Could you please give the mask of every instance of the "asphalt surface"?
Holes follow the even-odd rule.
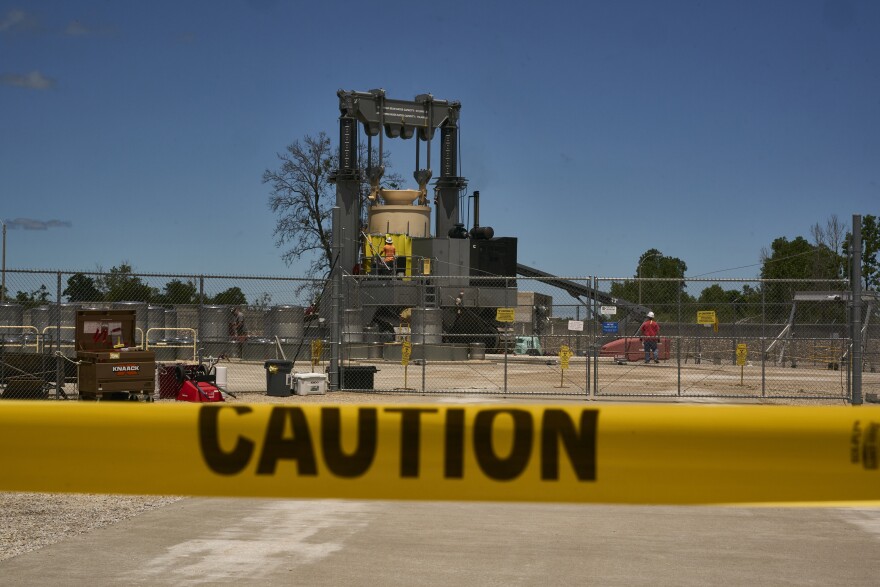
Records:
[[[877,585],[880,570],[877,554],[880,543],[880,509],[805,509],[689,507],[656,507],[318,500],[186,499],[128,520],[0,563],[0,584],[7,585],[317,585],[536,585],[559,584],[616,585]]]

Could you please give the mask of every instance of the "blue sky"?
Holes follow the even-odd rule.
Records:
[[[0,7],[0,216],[8,222],[7,267],[88,270],[130,262],[138,271],[302,276],[306,264],[285,266],[272,234],[275,222],[260,175],[292,140],[323,131],[337,138],[338,89],[367,90],[382,86],[390,98],[411,99],[420,92],[461,102],[461,173],[481,195],[481,224],[493,226],[496,236],[518,236],[520,262],[563,276],[630,276],[640,254],[651,247],[686,261],[689,276],[748,277],[758,274],[761,249],[778,237],[809,236],[810,227],[836,214],[848,226],[854,213],[880,215],[880,2],[847,0],[750,1],[490,2],[165,2],[1,2]],[[390,141],[395,169],[409,179],[415,165],[413,141]]]

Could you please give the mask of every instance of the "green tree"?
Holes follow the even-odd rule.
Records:
[[[247,298],[239,287],[236,286],[219,293],[211,299],[210,303],[218,305],[225,305],[242,306],[247,304]]]
[[[811,244],[803,237],[799,236],[790,241],[785,237],[779,237],[772,242],[770,251],[762,250],[762,261],[761,278],[768,279],[833,280],[839,278],[841,257],[824,244]],[[819,285],[820,289],[828,285]]]
[[[184,282],[177,279],[173,279],[165,284],[164,291],[153,299],[153,303],[158,304],[170,305],[177,304],[194,304],[198,302],[198,293],[196,285],[193,281]]]
[[[134,275],[130,264],[124,262],[118,267],[112,267],[109,273],[102,275],[98,280],[99,286],[105,293],[105,299],[110,302],[127,301],[135,301],[148,302],[154,297],[158,295],[158,291],[144,283],[140,278]]]
[[[862,270],[864,280],[864,288],[871,290],[876,290],[880,289],[880,259],[877,258],[880,253],[880,224],[878,224],[878,217],[873,215],[865,215],[862,220],[862,239],[863,247]]]
[[[744,306],[748,303],[744,298],[743,293],[735,289],[725,290],[720,284],[715,284],[703,289],[698,298],[697,303],[700,310],[715,310],[718,322],[734,322],[740,320],[744,317],[745,311]]]
[[[67,281],[67,286],[62,293],[70,302],[92,302],[101,301],[105,298],[102,293],[97,287],[95,279],[82,273],[74,273]]]
[[[877,255],[880,251],[880,228],[877,217],[873,215],[865,215],[862,219],[861,233],[862,239],[862,287],[867,290],[880,290],[880,260]],[[845,255],[848,259],[851,248],[852,235],[849,231],[843,246]]]
[[[825,243],[811,244],[804,237],[799,236],[790,241],[783,236],[773,240],[770,251],[762,250],[762,261],[761,278],[768,280],[795,280],[764,283],[765,299],[765,310],[769,321],[782,321],[787,320],[796,291],[829,291],[841,286],[836,282],[841,272],[842,257],[834,252]],[[797,304],[795,320],[800,323],[807,322],[826,323],[840,319],[840,309],[823,304],[811,303]]]
[[[46,304],[50,301],[50,294],[46,285],[42,284],[38,289],[28,292],[17,291],[15,298],[16,301],[26,309],[28,309]]]
[[[612,296],[636,303],[640,301],[643,306],[650,307],[660,317],[666,319],[675,315],[680,293],[683,294],[682,303],[693,301],[684,292],[685,284],[683,280],[687,267],[686,263],[677,257],[666,256],[657,249],[653,248],[646,251],[639,257],[634,275],[635,279],[631,281],[614,283],[611,285],[610,292]],[[651,281],[650,278],[660,278],[664,281]]]

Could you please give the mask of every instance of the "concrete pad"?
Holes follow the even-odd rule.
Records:
[[[599,506],[536,504],[409,502],[322,500],[187,499],[123,522],[0,563],[3,585],[256,585],[279,584],[322,585],[545,585],[549,584],[660,585],[875,584],[880,572],[876,554],[880,541],[880,510]]]

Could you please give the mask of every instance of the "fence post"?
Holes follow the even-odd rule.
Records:
[[[333,259],[329,278],[331,282],[330,351],[330,363],[329,367],[330,377],[329,385],[331,390],[340,390],[343,384],[340,375],[340,366],[342,338],[341,334],[342,326],[342,309],[340,299],[343,286],[343,266],[339,263],[345,236],[341,230],[338,235],[335,230],[332,239],[332,251]],[[342,211],[338,205],[332,208],[333,226],[341,226],[340,216]]]
[[[426,341],[426,330],[428,309],[427,284],[428,277],[423,276],[419,278],[421,286],[420,296],[424,319],[422,320],[421,345],[422,350],[421,381],[421,392],[424,393],[426,389],[426,374],[427,358],[429,354]],[[412,336],[412,327],[413,323],[412,316],[410,316],[410,330]],[[441,323],[442,324],[442,316]]]
[[[591,317],[592,327],[590,330],[591,337],[589,347],[589,356],[588,360],[593,360],[593,384],[591,392],[593,397],[598,397],[599,391],[599,369],[598,352],[599,354],[598,340],[599,320],[597,319],[599,303],[594,292],[592,299],[592,313]],[[591,278],[593,292],[598,291],[598,277],[594,276]]]
[[[683,290],[686,284],[684,278],[678,282],[677,301],[677,333],[678,343],[676,347],[677,379],[677,395],[681,397],[682,389],[681,377],[682,371],[681,351],[682,343],[682,296]]]
[[[861,323],[861,278],[862,274],[861,265],[862,246],[861,233],[861,215],[854,214],[852,222],[852,245],[851,249],[852,261],[851,289],[852,307],[851,331],[852,349],[851,355],[852,383],[851,399],[854,406],[863,404],[862,391],[862,366]]]
[[[203,317],[204,316],[203,309],[205,298],[204,276],[199,274],[199,302],[197,308],[197,320],[198,330],[195,335],[196,353],[195,359],[197,364],[202,364],[202,348],[200,339],[203,335],[204,330]]]
[[[508,386],[508,355],[511,338],[511,333],[513,336],[514,349],[515,349],[516,339],[516,331],[512,328],[508,328],[509,323],[505,322],[504,325],[502,336],[504,351],[503,385],[503,393],[507,394]],[[505,277],[505,288],[509,285],[507,280]]]
[[[56,304],[57,308],[56,337],[57,344],[55,353],[56,361],[56,399],[60,399],[64,394],[62,387],[64,382],[64,373],[63,356],[61,350],[61,300],[62,290],[61,286],[62,274],[58,271],[56,283]]]
[[[761,344],[762,348],[761,359],[761,393],[762,397],[766,397],[766,361],[768,352],[767,349],[766,326],[766,284],[762,279],[761,284],[761,309],[762,313],[761,326]]]

